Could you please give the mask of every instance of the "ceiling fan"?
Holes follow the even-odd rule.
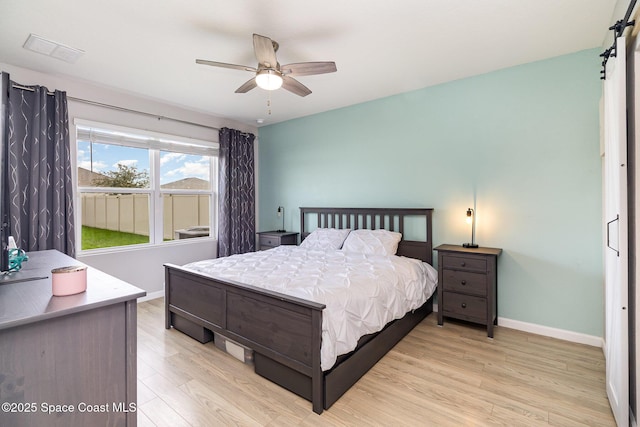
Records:
[[[293,77],[329,73],[338,71],[334,62],[308,62],[294,63],[281,66],[277,61],[276,54],[279,44],[267,37],[253,33],[254,52],[258,62],[257,68],[200,59],[196,59],[196,63],[206,65],[255,72],[255,76],[236,89],[235,93],[245,93],[257,86],[267,90],[275,90],[281,87],[295,94],[304,97],[313,92]]]

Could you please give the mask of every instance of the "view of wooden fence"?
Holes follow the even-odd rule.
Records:
[[[150,227],[149,220],[149,194],[117,194],[83,193],[81,197],[82,209],[82,225],[91,227],[131,233],[148,236]],[[176,238],[176,231],[197,226],[209,226],[210,195],[193,195],[171,194],[163,196],[163,238],[171,240]]]

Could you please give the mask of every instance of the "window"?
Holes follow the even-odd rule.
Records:
[[[169,241],[212,236],[216,184],[214,171],[217,164],[217,144],[142,131],[76,120],[77,130],[77,150],[79,213],[81,218],[80,251],[143,244],[163,244]]]

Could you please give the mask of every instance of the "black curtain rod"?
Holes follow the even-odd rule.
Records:
[[[219,128],[188,121],[173,118],[165,116],[160,116],[155,114],[112,105],[98,102],[75,97],[67,96],[67,99],[77,102],[111,109],[126,112],[157,118],[159,120],[165,120],[196,126],[219,131]],[[35,92],[34,88],[13,84],[12,88],[34,92]],[[54,95],[54,92],[47,92],[47,95]]]
[[[604,80],[606,77],[606,64],[609,58],[613,56],[614,58],[616,55],[616,44],[617,38],[622,36],[626,28],[626,27],[635,25],[635,21],[629,21],[637,0],[631,0],[623,19],[616,22],[616,23],[608,29],[613,31],[614,36],[612,45],[601,54],[600,53],[600,57],[603,57],[601,75],[600,79]]]

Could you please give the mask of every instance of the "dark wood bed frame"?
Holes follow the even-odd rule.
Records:
[[[340,357],[333,368],[325,372],[321,370],[320,358],[323,304],[309,301],[237,282],[220,280],[170,264],[165,264],[165,291],[166,329],[173,327],[203,343],[213,340],[213,331],[254,351],[255,372],[312,402],[313,411],[319,414],[328,408],[416,325],[432,312],[432,297],[421,307],[390,323],[381,332],[361,338],[357,350]],[[405,217],[424,217],[426,224],[426,241],[401,240],[396,254],[419,259],[432,265],[432,209],[358,208],[305,208],[301,209],[301,234],[304,239],[312,226],[307,219],[316,216],[318,228],[385,229],[404,233]]]

